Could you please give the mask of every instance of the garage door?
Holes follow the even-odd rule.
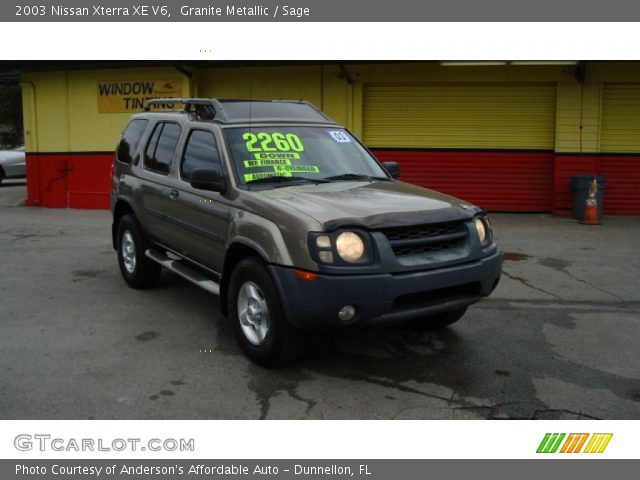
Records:
[[[619,153],[640,153],[640,84],[605,84],[603,88],[602,121],[600,147],[602,152]]]
[[[383,160],[397,160],[401,165],[402,179],[407,181],[455,195],[493,211],[547,211],[551,210],[552,177],[556,103],[556,85],[549,84],[441,84],[365,85],[363,108],[363,140]]]
[[[640,84],[636,83],[624,84],[612,84],[603,85],[600,149],[602,153],[598,162],[598,173],[606,177],[606,182],[604,204],[605,213],[616,214],[640,214]]]

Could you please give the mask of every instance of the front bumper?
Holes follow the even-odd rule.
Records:
[[[498,283],[501,273],[502,253],[496,252],[477,261],[445,268],[403,274],[319,275],[312,281],[297,279],[292,268],[270,265],[269,269],[280,293],[283,308],[289,322],[299,328],[312,329],[333,326],[390,324],[403,322],[469,306],[491,293]],[[337,312],[345,305],[356,306],[356,315],[350,320],[345,322],[338,319]]]

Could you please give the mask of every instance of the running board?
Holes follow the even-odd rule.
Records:
[[[152,260],[169,270],[186,279],[207,291],[216,295],[220,295],[220,285],[189,266],[179,261],[170,259],[165,255],[155,250],[149,249],[145,251],[145,255]]]

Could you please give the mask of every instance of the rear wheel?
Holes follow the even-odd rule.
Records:
[[[436,330],[444,328],[458,321],[466,312],[467,308],[463,308],[449,311],[410,322],[411,327],[418,330]]]
[[[161,266],[145,256],[145,252],[150,246],[137,220],[131,215],[124,215],[119,222],[117,232],[117,241],[116,245],[117,251],[118,261],[121,273],[126,283],[130,286],[137,289],[148,288],[154,286],[159,279],[161,272]]]
[[[302,350],[302,334],[288,323],[284,315],[279,295],[271,276],[263,263],[258,258],[247,258],[237,264],[232,274],[229,285],[228,310],[233,323],[237,340],[244,353],[253,361],[263,366],[271,367],[283,364],[296,358]]]

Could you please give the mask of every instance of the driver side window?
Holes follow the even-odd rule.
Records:
[[[212,168],[215,166],[220,166],[220,157],[214,135],[211,132],[202,130],[193,130],[190,134],[185,147],[180,169],[181,178],[188,182],[191,178],[191,173],[194,169],[201,168]]]

